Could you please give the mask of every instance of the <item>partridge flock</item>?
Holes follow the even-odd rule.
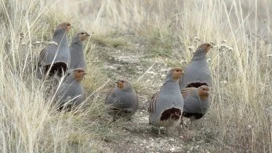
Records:
[[[210,104],[210,88],[212,85],[212,80],[206,57],[206,55],[212,46],[208,43],[204,43],[197,48],[190,63],[187,66],[184,71],[180,68],[172,68],[167,75],[164,83],[158,92],[153,95],[149,102],[148,112],[149,114],[149,124],[158,128],[163,127],[167,128],[180,126],[183,120],[183,117],[189,118],[191,121],[202,118],[206,114]],[[83,41],[87,39],[90,35],[84,31],[76,33],[69,47],[68,43],[67,34],[72,27],[70,23],[64,22],[59,24],[54,32],[53,39],[40,53],[37,70],[37,75],[39,79],[46,79],[53,76],[55,77],[62,78],[55,93],[55,99],[58,110],[68,109],[70,110],[82,104],[85,99],[84,90],[81,83],[86,73],[86,62],[83,51]],[[132,86],[127,80],[119,79],[116,83],[116,87],[109,91],[105,99],[105,105],[107,113],[113,117],[113,121],[119,118],[125,118],[130,120],[139,107],[138,96]]]

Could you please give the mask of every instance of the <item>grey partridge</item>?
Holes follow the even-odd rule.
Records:
[[[83,68],[86,72],[86,61],[84,57],[83,48],[83,41],[87,39],[90,35],[86,32],[78,32],[73,38],[71,44],[69,48],[71,57],[70,69]]]
[[[84,90],[81,84],[81,82],[84,77],[86,73],[85,73],[84,69],[80,68],[76,69],[70,70],[69,71],[66,75],[64,80],[60,85],[56,92],[56,100],[58,108],[59,109],[66,108],[70,109],[82,103],[85,99]]]
[[[71,24],[67,22],[62,22],[64,23],[59,24],[55,31],[54,32],[53,39],[40,53],[38,64],[38,72],[37,76],[40,78],[44,78],[48,73],[49,76],[53,76],[55,74],[59,76],[60,77],[67,71],[70,65],[71,58],[70,55],[66,33],[70,30],[71,26]]]
[[[149,114],[149,124],[154,126],[157,127],[167,127],[165,128],[176,126],[180,124],[183,111],[183,107],[184,103],[182,95],[179,86],[179,82],[183,74],[183,70],[180,68],[172,68],[168,73],[165,81],[163,85],[158,93],[154,94],[150,102],[148,110]]]
[[[117,86],[109,91],[108,95],[107,95],[105,100],[105,104],[107,107],[108,114],[112,115],[113,116],[113,120],[120,118],[120,117],[124,117],[128,119],[131,119],[132,115],[137,111],[139,105],[138,102],[138,97],[135,91],[132,87],[130,83],[128,81],[119,79],[117,82]]]

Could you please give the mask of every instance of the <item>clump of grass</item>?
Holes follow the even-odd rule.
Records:
[[[148,48],[147,50],[148,54],[147,54],[146,58],[160,57],[164,57],[171,58],[172,56],[175,39],[173,36],[172,30],[166,25],[165,24],[163,25],[158,27],[152,26],[142,30],[142,31],[139,32],[139,34],[147,38],[147,40],[146,44]]]
[[[233,20],[238,20],[238,27],[245,27],[246,20],[242,22],[240,14],[227,9],[225,1],[218,4],[213,1],[205,3],[199,3],[195,6],[190,3],[185,3],[187,14],[199,14],[188,20],[186,13],[181,24],[184,28],[187,25],[188,29],[181,33],[181,38],[185,43],[188,38],[188,32],[197,33],[200,41],[188,42],[196,46],[203,42],[209,42],[217,38],[215,42],[216,47],[209,52],[209,56],[212,60],[210,62],[214,82],[212,95],[213,97],[212,104],[206,126],[212,129],[218,133],[217,138],[222,144],[240,152],[247,151],[253,152],[258,150],[264,152],[268,151],[271,146],[271,136],[264,133],[269,133],[269,126],[267,123],[267,117],[263,110],[270,104],[266,102],[271,101],[271,96],[263,93],[271,92],[269,88],[265,88],[264,84],[271,86],[271,83],[267,77],[272,74],[263,75],[264,69],[268,70],[269,66],[260,70],[260,63],[272,63],[266,59],[266,54],[257,54],[258,44],[244,36],[247,30],[243,29],[234,30],[237,25],[232,23]],[[230,4],[240,11],[243,9],[236,6],[243,1],[238,1]],[[184,57],[190,59],[189,54],[185,52]],[[228,14],[237,13],[235,17]],[[227,40],[224,44],[222,42],[225,37]],[[217,8],[219,13],[213,14]],[[213,17],[204,17],[208,14]],[[214,126],[209,126],[210,123]],[[215,9],[211,7],[216,6]],[[255,39],[255,42],[259,40]]]
[[[93,130],[95,126],[87,126],[85,123],[87,119],[91,119],[86,115],[95,109],[99,112],[103,112],[103,107],[90,107],[90,109],[85,109],[69,113],[58,113],[53,106],[53,97],[49,97],[45,92],[45,87],[43,81],[37,79],[35,73],[36,67],[36,57],[45,45],[44,41],[50,41],[52,38],[52,31],[59,22],[67,21],[65,16],[55,16],[52,14],[48,17],[44,8],[50,8],[51,4],[46,4],[43,7],[38,4],[42,1],[25,1],[24,3],[15,1],[4,2],[0,2],[1,10],[1,20],[6,21],[1,23],[3,27],[1,34],[2,38],[0,44],[1,47],[0,52],[1,58],[0,63],[0,80],[3,82],[0,86],[1,103],[0,120],[2,124],[0,126],[1,135],[0,140],[0,151],[4,153],[11,152],[97,152],[104,150],[99,143],[103,135],[97,136],[97,133]],[[87,88],[96,89],[104,83],[98,84],[106,77],[100,77],[100,73],[94,71],[89,77],[96,81],[96,85],[93,81]],[[90,99],[85,103],[99,103],[97,99]],[[38,15],[37,19],[30,14],[21,13],[29,11]],[[94,65],[88,65],[90,69],[99,69]],[[38,40],[42,42],[38,44],[34,44]],[[24,37],[20,37],[22,32]]]

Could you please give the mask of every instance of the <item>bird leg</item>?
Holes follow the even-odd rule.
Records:
[[[159,126],[158,128],[158,133],[159,137],[161,135],[161,131]]]
[[[152,133],[155,133],[160,136],[161,134],[160,127],[154,126],[152,126],[151,129]]]

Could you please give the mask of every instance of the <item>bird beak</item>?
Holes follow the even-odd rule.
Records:
[[[86,36],[90,36],[90,34],[88,33],[86,33]]]

